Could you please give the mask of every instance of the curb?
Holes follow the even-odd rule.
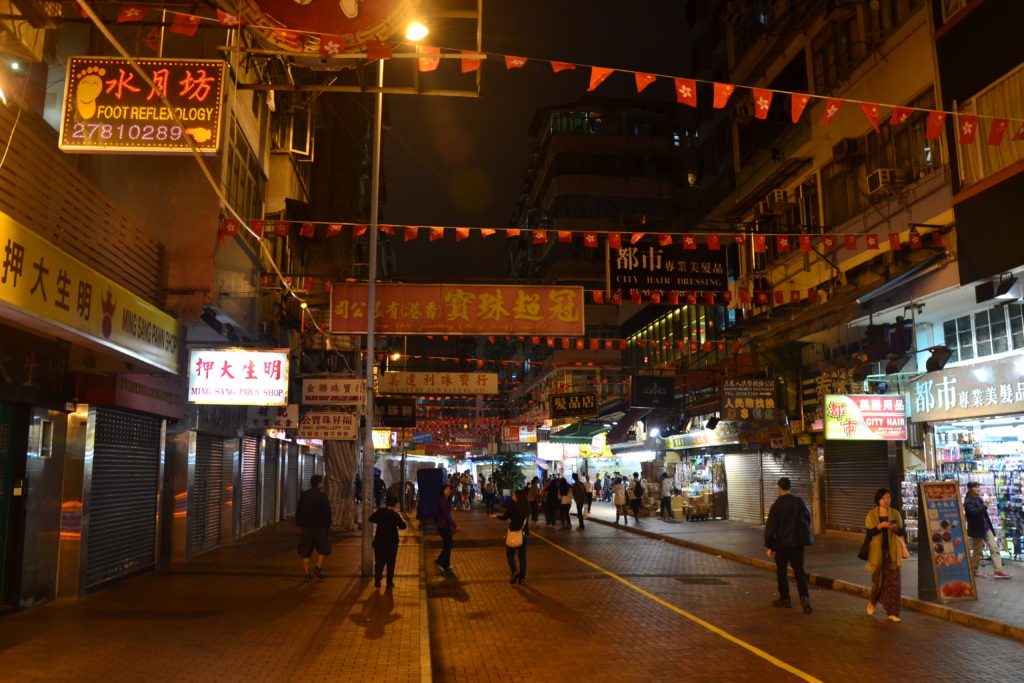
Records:
[[[1024,642],[1024,628],[937,604],[905,596],[901,596],[901,604],[905,608],[947,621],[992,633]],[[630,526],[621,526],[606,520],[591,517],[586,520],[598,523],[652,539],[658,540],[755,567],[767,571],[776,572],[775,563],[673,537],[668,536]],[[868,587],[814,573],[808,573],[808,582],[817,587],[852,594],[866,599],[871,591]]]
[[[430,628],[429,601],[427,595],[427,581],[425,567],[425,545],[422,526],[416,523],[416,536],[418,540],[419,552],[419,600],[421,607],[419,614],[420,682],[429,683],[433,680],[432,669],[432,655],[430,641]]]

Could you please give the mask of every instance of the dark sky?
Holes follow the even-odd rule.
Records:
[[[532,148],[528,129],[536,108],[578,101],[585,93],[591,70],[584,68],[555,74],[548,63],[531,62],[521,69],[506,71],[502,58],[491,58],[484,62],[482,94],[479,99],[393,95],[386,97],[392,131],[385,134],[382,165],[388,196],[383,222],[418,225],[507,227]],[[684,3],[678,0],[487,0],[484,4],[484,51],[683,76],[689,48],[683,20]],[[469,239],[457,245],[450,233],[441,241],[429,243],[425,234],[407,245],[396,239],[397,277],[438,276],[455,267],[460,276],[499,279],[503,274],[502,254],[506,239],[501,233],[483,241],[474,230]],[[615,73],[593,93],[605,97],[636,97],[633,75]],[[672,102],[673,92],[670,81],[659,81],[646,88],[643,98]],[[457,68],[450,60],[441,67]]]

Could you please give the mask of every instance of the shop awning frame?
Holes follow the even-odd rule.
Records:
[[[578,422],[569,426],[558,432],[550,434],[549,440],[554,443],[585,445],[590,444],[593,438],[607,430],[603,423]]]

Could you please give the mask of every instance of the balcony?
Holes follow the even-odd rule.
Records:
[[[983,137],[988,135],[992,121],[985,120],[974,144],[966,145],[957,143],[957,151],[960,169],[960,186],[961,190],[1024,159],[1024,140],[1012,140],[1016,125],[1012,120],[1001,145],[988,145]],[[960,105],[960,114],[1005,117],[1024,110],[1024,63]]]

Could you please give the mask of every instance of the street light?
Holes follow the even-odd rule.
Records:
[[[411,21],[407,27],[405,35],[405,39],[409,41],[416,42],[421,40],[429,34],[429,30],[426,25],[419,21]]]

